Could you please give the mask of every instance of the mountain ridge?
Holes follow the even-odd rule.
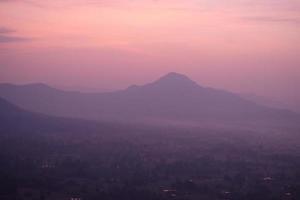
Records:
[[[9,86],[0,84],[0,96],[17,105],[30,111],[39,112],[51,115],[65,117],[72,117],[97,120],[109,119],[116,120],[133,120],[153,118],[169,119],[190,120],[209,119],[240,120],[281,118],[283,119],[292,118],[297,115],[291,112],[278,109],[269,108],[255,103],[245,99],[233,93],[212,88],[204,87],[182,74],[171,72],[150,83],[139,86],[134,85],[120,91],[100,93],[85,93],[70,91],[64,91],[56,89],[51,89],[39,84],[23,86]]]

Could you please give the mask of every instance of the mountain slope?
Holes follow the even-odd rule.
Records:
[[[175,73],[169,73],[156,81],[142,86],[133,86],[121,91],[106,93],[86,93],[63,91],[59,90],[40,84],[20,86],[5,84],[0,85],[0,96],[26,109],[47,114],[66,117],[75,117],[89,119],[105,120],[107,119],[112,120],[163,119],[189,120],[210,119],[232,120],[269,119],[281,119],[288,120],[299,117],[291,112],[283,110],[269,108],[244,99],[237,95],[226,91],[203,87],[183,75]]]
[[[49,116],[42,114],[35,113],[24,110],[16,106],[1,98],[0,99],[0,134],[13,135],[17,135],[25,133],[31,133],[29,134],[37,133],[42,135],[49,133],[70,133],[74,134],[79,133],[83,133],[89,130],[101,130],[111,126],[110,124],[96,123],[92,121],[83,120],[77,119],[71,119],[59,117],[55,117]]]

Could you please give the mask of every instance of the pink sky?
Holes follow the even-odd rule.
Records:
[[[42,82],[64,88],[76,88],[109,89],[124,88],[132,84],[142,84],[153,80],[165,73],[172,71],[186,74],[199,83],[204,85],[246,93],[253,93],[264,96],[275,97],[295,105],[300,101],[300,91],[297,87],[300,83],[300,0],[150,0],[0,0],[0,82],[26,83],[33,82]]]

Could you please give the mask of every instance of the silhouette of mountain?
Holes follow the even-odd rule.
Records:
[[[49,133],[63,133],[61,134],[70,133],[75,133],[84,132],[91,129],[94,130],[101,130],[100,128],[110,127],[110,124],[107,124],[84,120],[78,119],[71,119],[60,117],[54,117],[28,111],[27,111],[16,106],[1,98],[0,99],[0,135],[17,135],[25,133],[33,134],[35,133],[43,135]]]
[[[152,84],[149,84],[153,86],[155,85],[160,87],[164,87],[167,89],[178,88],[185,89],[189,89],[197,87],[200,87],[197,83],[189,79],[187,76],[173,72],[171,72],[164,76],[159,79]]]
[[[38,121],[34,119],[39,119],[39,114],[34,114],[30,112],[28,112],[16,106],[1,98],[0,99],[0,121],[1,119],[0,131],[2,134],[7,131],[11,132],[13,130],[18,132],[22,131],[20,132],[26,131],[33,128],[33,126],[36,127],[36,122]],[[41,119],[43,115],[41,113]]]
[[[0,84],[0,96],[10,101],[23,108],[33,111],[57,116],[104,120],[140,120],[144,119],[193,120],[208,119],[217,120],[249,120],[254,119],[258,120],[263,119],[279,119],[288,120],[298,118],[298,115],[290,111],[270,108],[255,103],[245,99],[233,93],[225,91],[201,86],[184,75],[172,72],[151,83],[140,86],[131,86],[124,90],[114,92],[100,93],[87,93],[64,91],[52,88],[42,84],[34,84],[21,86],[9,84]]]
[[[273,98],[260,95],[245,93],[240,93],[239,95],[243,98],[256,103],[259,104],[267,106],[273,107],[273,108],[286,109],[300,113],[300,109],[296,106],[289,102],[285,102],[281,100],[278,98]]]
[[[0,112],[1,110],[0,114],[1,116],[6,114],[9,113],[17,113],[21,111],[22,110],[17,107],[11,104],[7,101],[1,98],[0,99]]]

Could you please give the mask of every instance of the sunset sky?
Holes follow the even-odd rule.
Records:
[[[203,85],[231,90],[236,92],[253,93],[269,97],[274,97],[294,105],[300,103],[300,0],[294,0],[111,0],[0,0],[0,82],[24,83],[41,82],[61,88],[89,90],[97,90],[126,88],[130,84],[142,84],[152,81],[167,72],[174,71],[185,74]]]

